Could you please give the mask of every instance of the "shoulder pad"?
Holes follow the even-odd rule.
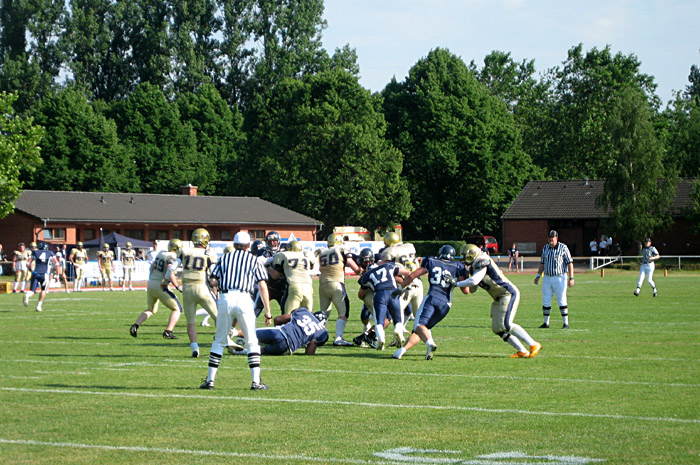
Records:
[[[473,263],[472,265],[475,270],[477,270],[488,267],[490,263],[490,258],[486,257],[478,257]]]

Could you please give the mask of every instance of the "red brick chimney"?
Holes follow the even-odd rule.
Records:
[[[195,196],[199,195],[198,194],[198,186],[194,186],[190,184],[187,185],[182,187],[182,195]]]

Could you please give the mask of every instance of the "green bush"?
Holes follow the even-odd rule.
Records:
[[[461,255],[461,250],[465,243],[466,242],[456,240],[454,241],[412,241],[416,249],[416,254],[418,257],[437,256],[439,249],[444,245],[448,244],[455,248],[457,257]]]

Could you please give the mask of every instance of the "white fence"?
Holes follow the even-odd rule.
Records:
[[[629,264],[637,264],[640,260],[640,256],[594,256],[590,258],[590,270],[594,270],[616,263],[624,264],[626,262]],[[691,260],[696,262],[700,261],[700,256],[693,256],[683,255],[673,256],[663,255],[662,258],[664,264],[668,264],[669,260],[677,261],[677,266],[679,270],[682,269],[682,261],[685,260],[686,262]]]

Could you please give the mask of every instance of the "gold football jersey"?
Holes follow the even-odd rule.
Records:
[[[88,258],[88,254],[86,249],[79,249],[76,248],[72,249],[71,254],[73,257],[73,262],[76,264],[81,265],[86,263]]]
[[[175,262],[177,258],[175,253],[163,250],[158,253],[155,258],[152,266],[149,281],[155,281],[159,283],[164,280],[169,265]]]
[[[102,267],[106,267],[111,266],[114,259],[114,253],[111,249],[107,251],[99,251],[97,254],[98,258],[102,258]]]
[[[129,249],[124,249],[121,253],[121,258],[124,266],[125,266],[129,267],[134,266],[135,262],[136,252],[134,249],[128,250]]]
[[[381,256],[382,260],[386,260],[396,262],[405,265],[410,262],[415,263],[416,259],[416,251],[414,245],[411,243],[401,243],[384,249]]]
[[[300,251],[283,251],[274,255],[273,262],[273,267],[278,271],[283,272],[286,278],[289,283],[312,283],[310,273],[315,263],[314,258]]]
[[[344,282],[345,278],[345,266],[347,250],[340,246],[335,246],[330,248],[322,249],[319,254],[318,259],[320,267],[320,274],[319,283],[332,282]]]
[[[195,247],[191,248],[182,248],[177,258],[182,262],[182,280],[183,284],[192,284],[205,283],[211,267],[216,262],[216,258],[207,250],[200,247]]]
[[[28,261],[31,256],[31,250],[24,249],[26,250],[23,252],[16,250],[14,252],[15,257],[16,255],[17,261]]]
[[[512,289],[515,287],[503,273],[500,269],[490,257],[482,253],[472,264],[469,270],[471,275],[486,267],[491,266],[496,272],[494,278],[487,273],[479,284],[478,286],[482,288],[489,293],[492,298],[497,299],[510,293],[509,288]]]

